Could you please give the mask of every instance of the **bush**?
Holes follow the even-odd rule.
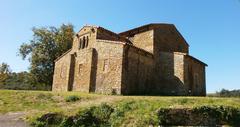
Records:
[[[31,122],[31,126],[38,127],[45,127],[46,125],[46,123],[45,122],[35,121],[32,123]]]
[[[240,109],[234,108],[234,107],[214,106],[200,106],[202,107],[198,107],[191,109],[185,108],[175,109],[177,108],[170,109],[172,108],[164,109],[160,109],[158,112],[159,125],[166,125],[195,126],[207,126],[224,125],[228,125],[239,126],[240,124]]]
[[[82,111],[81,111],[75,116],[70,117],[66,119],[66,120],[61,123],[61,126],[64,127],[69,127],[73,126],[71,127],[84,126],[84,127],[87,126],[85,127],[94,126],[92,127],[96,126],[96,120],[94,116],[92,114],[92,109],[90,108],[91,109],[86,109]]]
[[[69,116],[71,117],[64,118],[60,125],[58,126],[61,127],[73,127],[74,126],[74,122],[75,118],[74,116]]]
[[[72,95],[65,98],[66,103],[67,102],[74,102],[80,100],[80,97],[79,97],[75,95]]]
[[[240,97],[240,90],[230,90],[222,89],[221,91],[216,93],[218,96],[223,97]]]
[[[32,123],[31,124],[32,126],[39,127],[45,127],[51,125],[55,125],[60,124],[64,116],[62,114],[56,113],[49,113],[45,114],[38,118]]]
[[[114,126],[119,126],[122,122],[126,112],[127,112],[133,109],[134,103],[134,101],[125,101],[127,102],[123,101],[125,102],[121,102],[114,108],[114,112],[111,114],[110,121],[111,125]]]
[[[195,113],[204,114],[204,115],[209,117],[210,118],[215,118],[216,123],[221,124],[238,125],[239,127],[240,123],[240,109],[235,108],[226,106],[208,107],[210,106],[201,106],[203,107],[198,107],[193,109],[193,110]]]
[[[101,123],[105,124],[109,122],[108,121],[110,117],[111,114],[114,110],[111,106],[104,103],[102,104],[98,107],[93,107],[92,110],[92,115],[96,118],[97,122],[98,123],[102,124]]]
[[[63,121],[61,124],[62,127],[71,127],[84,126],[88,127],[89,126],[94,127],[98,126],[96,127],[102,126],[107,127],[105,126],[110,126],[109,120],[110,116],[113,111],[113,108],[110,106],[104,103],[98,107],[94,106],[88,109],[81,111],[75,116],[70,117],[64,120]]]

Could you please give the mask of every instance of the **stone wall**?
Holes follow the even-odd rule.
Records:
[[[70,70],[71,57],[70,54],[71,51],[69,52],[63,56],[62,55],[61,59],[56,60],[54,70],[53,83],[52,90],[55,91],[68,91],[69,74]]]
[[[112,94],[121,94],[121,87],[122,73],[122,69],[123,49],[123,43],[121,42],[112,41],[102,40],[97,40],[97,41],[94,45],[96,52],[94,58],[97,62],[96,73],[96,88],[95,92],[99,93]]]
[[[184,84],[184,53],[176,53],[164,52],[160,52],[158,58],[155,58],[155,65],[156,63],[154,70],[154,79],[155,89],[153,89],[152,93],[167,95],[185,95],[187,94],[186,90],[186,86]]]
[[[174,25],[170,24],[161,24],[157,25],[152,24],[144,26],[130,30],[119,34],[122,36],[126,37],[132,42],[134,46],[141,48],[152,53],[157,54],[160,52],[181,52],[186,53],[190,52],[188,50],[189,47],[187,43],[183,37],[179,32]]]
[[[206,94],[206,86],[205,71],[205,67],[206,65],[198,60],[188,55],[186,55],[184,59],[185,63],[184,68],[184,72],[185,78],[184,78],[186,86],[188,86],[188,89],[189,95],[201,96],[205,96]]]
[[[152,83],[152,78],[153,72],[152,74],[153,66],[153,55],[150,53],[136,47],[129,45],[125,45],[124,50],[123,72],[122,93],[125,94],[149,94],[149,90],[153,87],[151,87]]]
[[[70,84],[72,88],[71,90],[76,91],[86,92],[90,92],[90,88],[91,78],[90,79],[91,74],[93,54],[93,49],[91,48],[86,48],[88,49],[83,49],[76,53],[76,55],[74,57],[74,70],[72,75],[71,75],[74,79],[72,84]]]
[[[161,26],[157,28],[154,29],[154,54],[158,54],[160,52],[179,52],[188,53],[188,45],[185,41],[184,39],[174,26],[172,25],[167,26],[165,25],[166,26]]]
[[[148,30],[150,31],[146,31],[141,33],[136,34],[132,37],[129,38],[133,44],[135,46],[145,50],[149,52],[153,53],[153,37],[154,35],[153,30]]]

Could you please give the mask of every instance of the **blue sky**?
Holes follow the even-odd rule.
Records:
[[[30,40],[32,36],[31,27],[50,26],[59,26],[63,23],[72,23],[75,27],[75,31],[78,31],[84,24],[93,24],[101,26],[116,32],[120,32],[149,23],[170,23],[175,24],[178,29],[182,34],[190,45],[190,54],[205,62],[209,65],[206,72],[207,78],[207,92],[214,92],[222,88],[231,89],[240,89],[240,4],[240,0],[120,0],[60,0],[43,0],[39,1],[29,0],[0,0],[0,62],[7,62],[13,70],[17,72],[27,70],[29,66],[28,61],[23,61],[17,54],[18,49],[21,44]]]

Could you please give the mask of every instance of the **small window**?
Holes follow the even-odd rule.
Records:
[[[85,48],[86,39],[85,36],[83,38],[82,49]]]
[[[80,39],[79,44],[79,49],[81,49],[82,41],[81,37]]]
[[[89,40],[88,35],[86,41],[86,46],[84,47],[88,47],[88,44]]]
[[[106,72],[108,70],[109,66],[109,61],[110,60],[106,59],[102,62],[104,62],[103,65],[103,71]]]
[[[65,79],[66,75],[66,66],[64,65],[63,64],[61,68],[60,77],[63,79]]]
[[[80,76],[83,70],[83,64],[79,64],[78,73]]]

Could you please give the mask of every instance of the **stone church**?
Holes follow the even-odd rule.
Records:
[[[181,95],[204,96],[206,95],[206,87],[205,70],[206,64],[190,55],[189,54],[189,45],[173,24],[149,24],[119,33],[115,33],[99,26],[84,26],[74,37],[73,45],[71,49],[55,60],[55,65],[52,90],[55,91],[73,91],[90,92],[108,94],[139,95]]]

